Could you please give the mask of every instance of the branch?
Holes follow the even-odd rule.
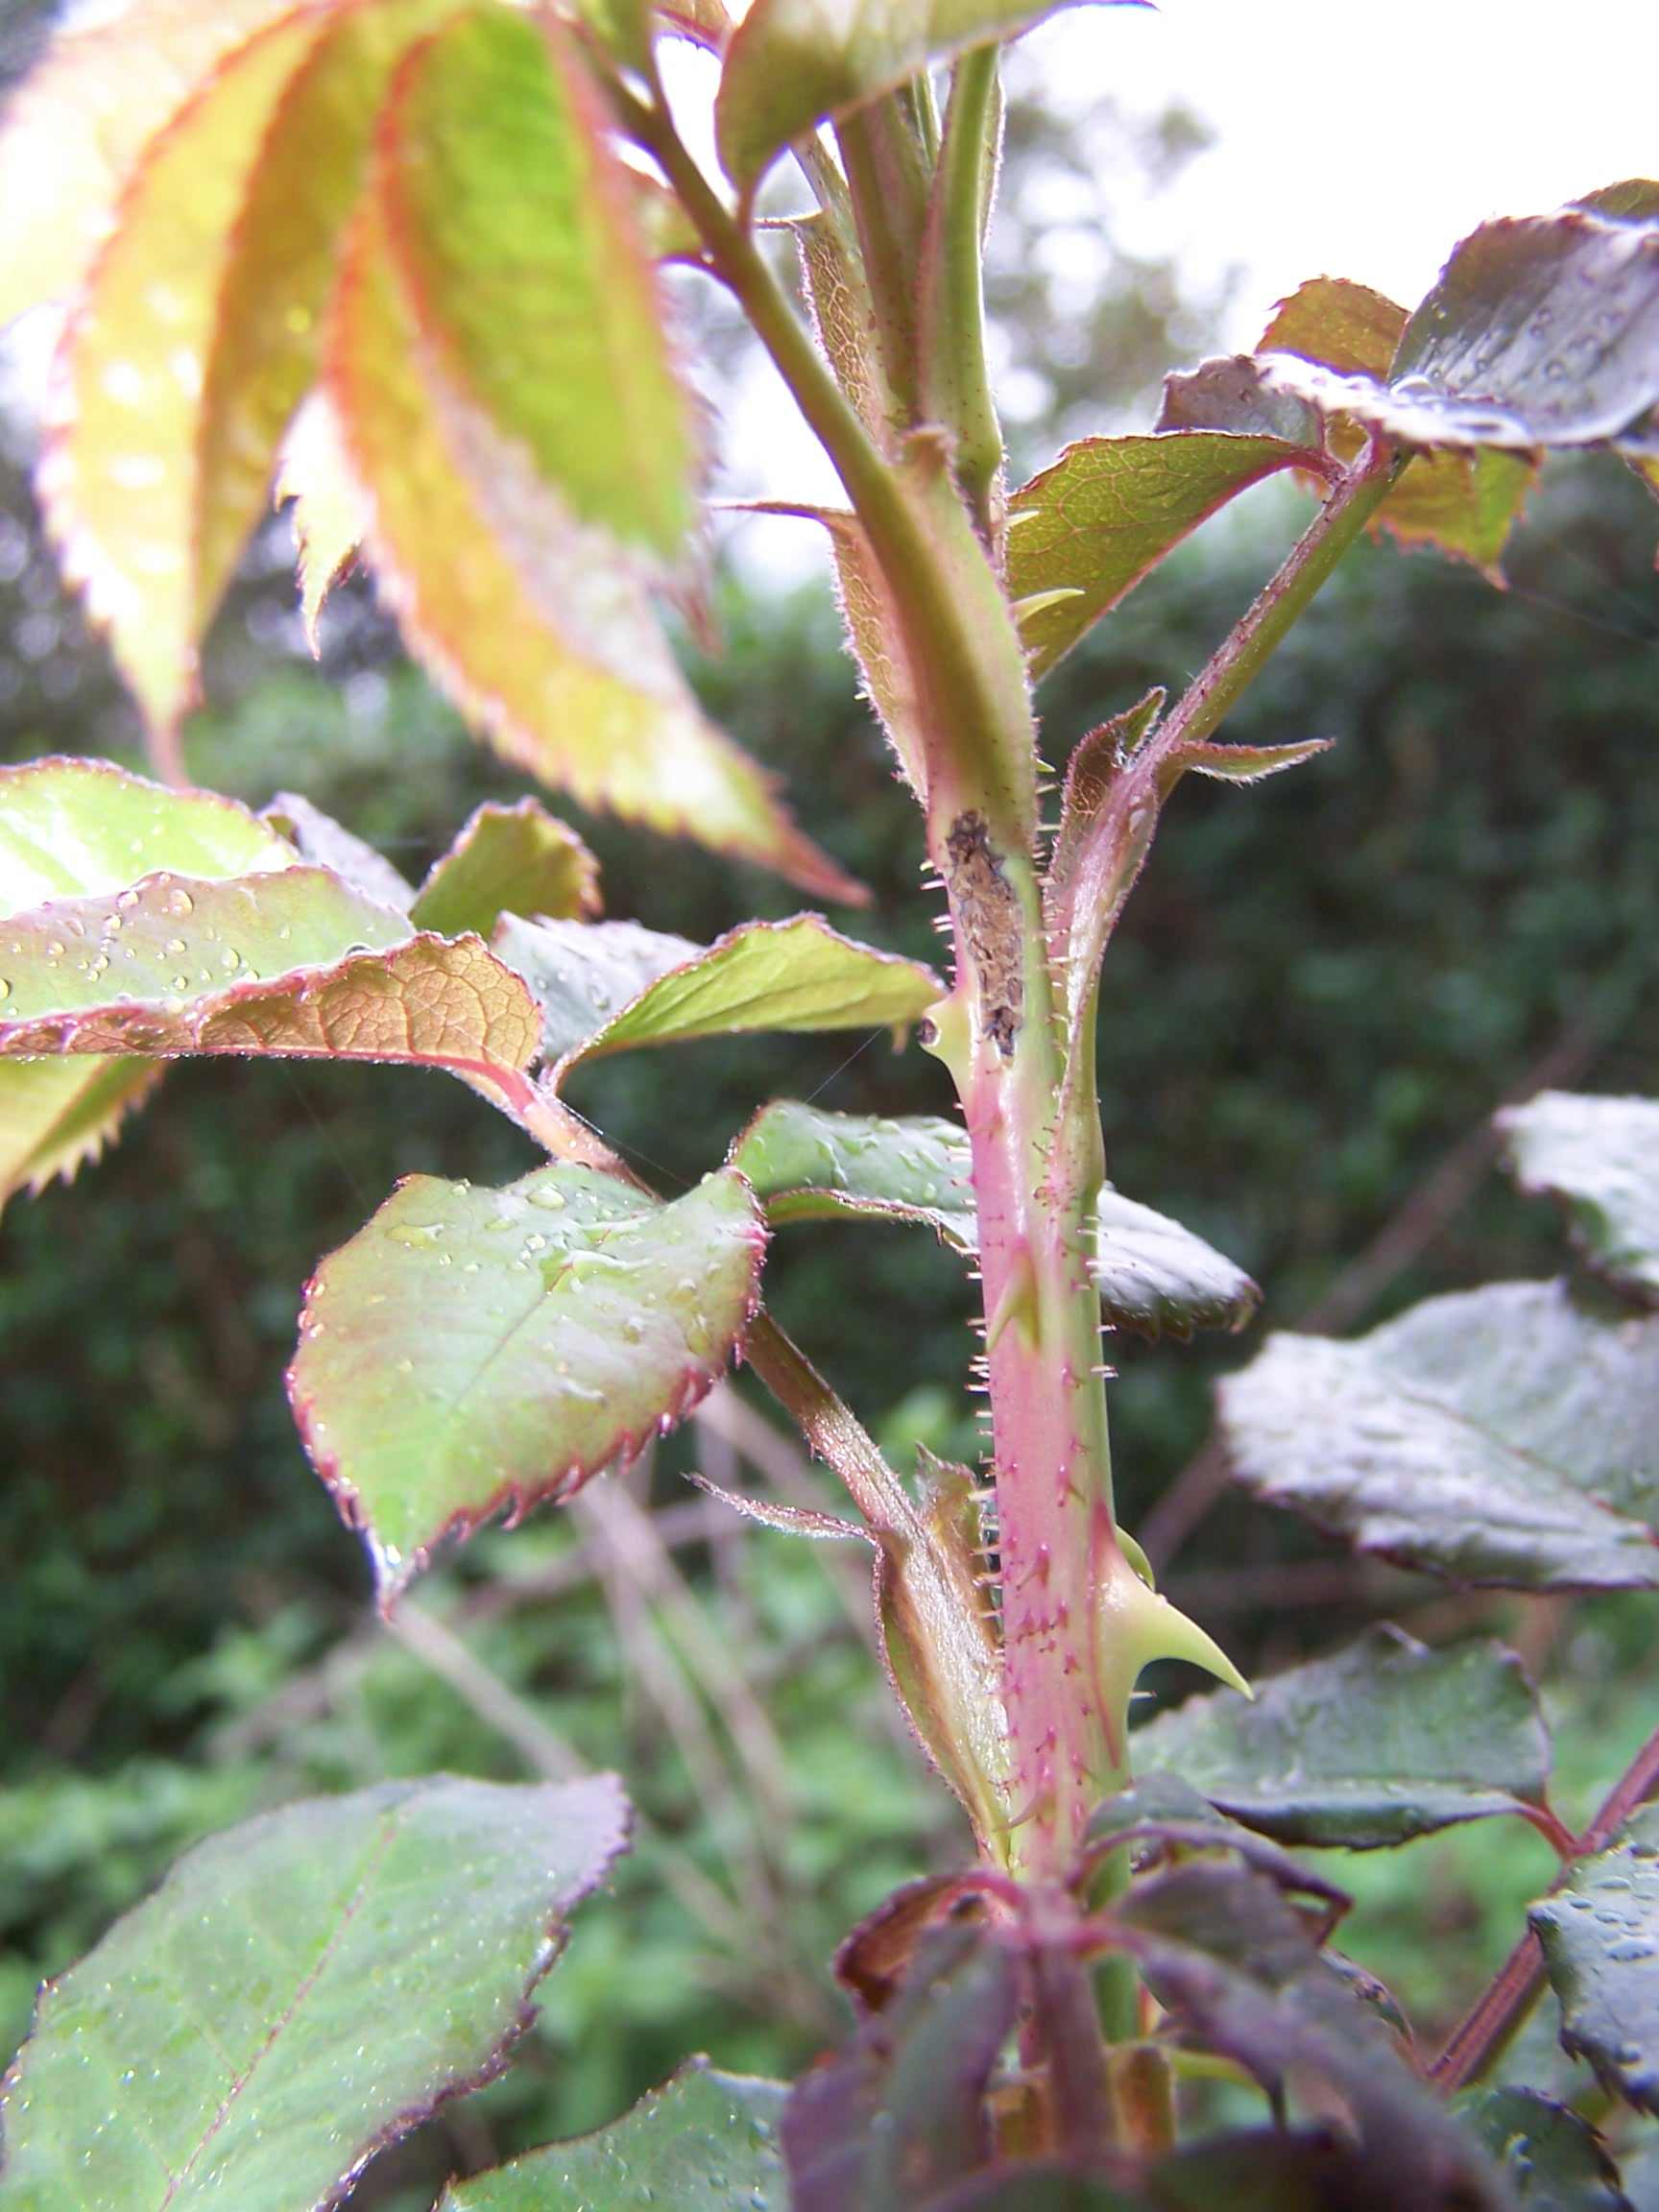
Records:
[[[1542,1988],[1545,1977],[1541,1949],[1530,1929],[1518,1943],[1487,1989],[1455,2030],[1430,2070],[1431,2078],[1449,2095],[1482,2077],[1517,2032]],[[1655,1731],[1637,1754],[1582,1834],[1551,1888],[1551,1895],[1566,1879],[1575,1861],[1601,1851],[1637,1809],[1659,1793],[1659,1731]]]

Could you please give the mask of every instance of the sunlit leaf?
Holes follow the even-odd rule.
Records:
[[[1593,1268],[1624,1294],[1648,1307],[1659,1306],[1659,1103],[1641,1097],[1604,1097],[1548,1092],[1499,1115],[1496,1123],[1522,1189],[1557,1197],[1566,1204],[1575,1238]]]
[[[87,1958],[43,1993],[33,2032],[7,2085],[0,2204],[17,2212],[174,2212],[233,2204],[238,2212],[293,2212],[332,2203],[375,2152],[426,2117],[439,2103],[491,2077],[531,2015],[531,1994],[559,1956],[567,1912],[601,1882],[627,1842],[628,1811],[613,1776],[558,1788],[449,1779],[388,1783],[354,1794],[296,1804],[203,1843],[178,1863],[157,1893],[121,1920]]]
[[[695,517],[692,485],[697,457],[690,404],[671,362],[652,259],[640,236],[627,177],[605,143],[597,102],[551,12],[538,20],[495,6],[468,12],[428,41],[403,69],[385,127],[384,179],[392,241],[408,261],[410,296],[421,299],[430,336],[458,385],[525,451],[578,522],[678,564]]]
[[[702,718],[637,580],[617,565],[604,536],[579,530],[523,455],[445,373],[391,253],[384,202],[371,195],[353,224],[329,354],[328,388],[341,422],[352,472],[373,501],[369,552],[412,650],[503,753],[535,775],[569,789],[581,800],[770,865],[832,898],[857,891],[783,816],[761,771]]]
[[[780,922],[745,924],[706,948],[625,923],[597,924],[504,922],[494,937],[498,954],[525,975],[544,1009],[544,1056],[565,1068],[618,1051],[703,1038],[770,1031],[814,1032],[865,1027],[901,1028],[916,1021],[943,994],[940,980],[922,965],[845,938],[813,914]]]
[[[1281,1334],[1252,1364],[1221,1384],[1222,1427],[1238,1479],[1262,1499],[1296,1508],[1368,1551],[1469,1582],[1536,1589],[1659,1587],[1659,1319],[1605,1310],[1558,1284],[1515,1283],[1431,1299],[1353,1343]]]
[[[919,1949],[914,1972],[885,2011],[862,2024],[850,2048],[803,2077],[785,2104],[781,2129],[792,2212],[846,2212],[854,2205],[881,2212],[923,2202],[985,2161],[992,2150],[983,2092],[1016,2015],[1017,1989],[1013,1953],[973,1926],[934,1931]]]
[[[597,2205],[613,2212],[736,2212],[739,2207],[761,2207],[776,2200],[783,2178],[776,2133],[787,2086],[780,2083],[722,2073],[698,2060],[611,2126],[578,2140],[552,2144],[447,2190],[437,2212],[592,2212]]]
[[[1552,215],[1488,222],[1458,246],[1428,297],[1409,319],[1385,381],[1368,374],[1343,375],[1286,352],[1268,356],[1262,367],[1271,387],[1364,422],[1407,445],[1521,449],[1615,443],[1659,402],[1659,224],[1614,219],[1578,207]]]
[[[1420,454],[1385,500],[1370,526],[1374,535],[1390,535],[1403,545],[1429,543],[1478,567],[1494,582],[1503,582],[1499,564],[1508,534],[1537,475],[1535,456],[1496,451],[1446,451]],[[1405,308],[1366,287],[1338,279],[1317,278],[1281,303],[1258,346],[1258,353],[1288,352],[1344,373],[1386,379],[1408,320]],[[1344,461],[1353,459],[1364,442],[1364,430],[1350,421],[1335,419],[1327,431],[1332,449]]]
[[[1108,1184],[1098,1194],[1094,1214],[1094,1247],[1092,1267],[1109,1323],[1153,1338],[1166,1334],[1187,1341],[1198,1328],[1243,1329],[1262,1301],[1260,1289],[1244,1272],[1192,1232],[1152,1210],[1123,1196]]]
[[[1178,1774],[1235,1819],[1286,1842],[1362,1849],[1391,1845],[1457,1822],[1543,1804],[1550,1768],[1550,1743],[1533,1689],[1515,1655],[1490,1641],[1435,1652],[1389,1628],[1376,1628],[1332,1658],[1310,1663],[1258,1683],[1254,1702],[1214,1694],[1195,1697],[1133,1734],[1136,1767],[1158,1767]]]
[[[932,1228],[942,1240],[965,1252],[976,1249],[976,1221],[969,1175],[972,1155],[960,1126],[935,1116],[890,1119],[840,1115],[790,1100],[778,1100],[762,1109],[734,1142],[729,1158],[747,1177],[774,1225],[854,1214],[916,1221]]]
[[[892,426],[894,404],[881,358],[873,309],[854,243],[848,239],[838,212],[820,210],[793,224],[805,296],[821,348],[867,427],[883,440]]]
[[[1007,588],[1014,602],[1041,602],[1021,619],[1033,675],[1041,676],[1198,526],[1253,483],[1306,461],[1306,451],[1282,437],[1200,430],[1086,440],[1068,447],[1056,462],[1011,496]],[[1046,596],[1060,589],[1075,595],[1050,600]]]
[[[123,201],[121,224],[100,253],[63,335],[55,370],[52,426],[38,475],[42,502],[68,578],[84,589],[92,619],[108,630],[113,655],[154,730],[171,733],[195,693],[197,641],[228,577],[224,562],[207,573],[204,526],[204,407],[221,300],[249,181],[287,87],[323,34],[323,16],[296,9],[246,44],[146,154]],[[256,484],[245,521],[251,526],[262,504],[266,478]]]
[[[1528,2087],[1485,2085],[1456,2098],[1452,2108],[1499,2164],[1522,2212],[1632,2212],[1614,2163],[1596,2129],[1577,2114]]]
[[[293,0],[131,0],[115,16],[94,11],[60,32],[44,59],[7,108],[0,131],[0,203],[7,210],[6,251],[0,258],[0,324],[40,302],[66,298],[77,289],[114,220],[120,192],[140,155],[224,58],[277,16],[292,12]]]
[[[922,7],[904,8],[890,0],[756,0],[731,37],[715,108],[719,154],[728,176],[749,195],[782,149],[823,121],[858,107],[955,52],[1007,37],[1056,12],[1070,0],[926,0]]]
[[[1562,2008],[1562,2042],[1570,2054],[1587,2059],[1607,2085],[1646,2111],[1659,2115],[1659,1810],[1649,1808],[1638,1813],[1609,1848],[1575,1864],[1560,1889],[1530,1909],[1529,1917]]]
[[[559,1164],[494,1191],[421,1176],[406,1179],[356,1237],[323,1262],[309,1286],[288,1387],[305,1448],[347,1519],[365,1531],[383,1600],[397,1597],[445,1535],[467,1533],[496,1512],[569,1496],[589,1477],[676,1424],[718,1379],[754,1312],[765,1230],[742,1179],[724,1169],[666,1206],[593,1169]]]
[[[1645,222],[1659,220],[1659,180],[1630,179],[1599,188],[1579,198],[1574,204],[1613,219]]]
[[[174,865],[203,876],[240,875],[294,865],[297,852],[277,831],[234,803],[205,793],[166,791],[104,762],[51,758],[0,770],[0,917],[26,910],[48,901],[114,894],[156,868]],[[37,1190],[56,1175],[70,1176],[112,1140],[122,1121],[158,1079],[159,1070],[141,1061],[79,1057],[0,1065],[0,1203],[24,1187]],[[9,993],[0,995],[0,1021],[10,1014]]]
[[[1322,422],[1317,409],[1292,393],[1273,389],[1265,382],[1260,365],[1249,355],[1207,359],[1191,371],[1166,374],[1156,430],[1160,434],[1213,432],[1276,439],[1310,455],[1319,452]]]
[[[452,936],[470,930],[487,937],[504,913],[568,919],[592,916],[599,904],[597,862],[577,833],[528,797],[513,805],[487,803],[474,811],[447,852],[437,860],[421,886],[411,914],[418,926]]]
[[[315,656],[321,653],[321,619],[327,598],[352,566],[368,527],[367,504],[350,472],[336,417],[325,395],[318,392],[301,406],[283,444],[274,493],[278,506],[290,504],[300,579],[301,615],[306,640]]]

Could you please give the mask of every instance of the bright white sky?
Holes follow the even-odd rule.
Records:
[[[1108,91],[1131,111],[1154,116],[1179,100],[1210,122],[1217,142],[1152,204],[1120,211],[1124,244],[1173,257],[1201,296],[1227,268],[1241,272],[1221,341],[1243,349],[1254,344],[1273,303],[1306,278],[1327,273],[1365,282],[1410,306],[1428,290],[1454,243],[1491,215],[1544,212],[1603,182],[1659,172],[1659,0],[1159,0],[1159,7],[1079,7],[1037,28],[1023,43],[1054,101],[1081,106]],[[735,489],[744,493],[835,499],[839,488],[781,395],[757,376],[729,409],[726,446]],[[807,525],[756,519],[734,527],[735,549],[750,573],[782,583],[822,565],[822,550]]]
[[[1253,344],[1269,304],[1306,277],[1324,273],[1360,279],[1410,305],[1428,289],[1452,244],[1488,216],[1545,211],[1602,182],[1659,172],[1659,0],[1386,0],[1385,7],[1346,0],[1160,0],[1159,8],[1083,9],[1040,27],[1027,41],[1059,99],[1070,85],[1115,92],[1130,108],[1154,112],[1180,99],[1212,122],[1219,141],[1148,214],[1148,241],[1171,250],[1197,274],[1238,263],[1246,270],[1231,338]]]

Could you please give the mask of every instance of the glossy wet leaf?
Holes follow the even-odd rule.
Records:
[[[733,1143],[730,1162],[747,1176],[774,1225],[851,1214],[913,1220],[932,1228],[942,1240],[965,1252],[976,1249],[976,1221],[969,1177],[972,1157],[961,1126],[938,1117],[913,1117],[895,1119],[841,1115],[791,1100],[777,1100],[760,1111]]]
[[[299,855],[278,830],[235,803],[205,793],[169,791],[104,762],[50,758],[0,770],[0,917],[58,900],[114,894],[157,868],[175,864],[199,875],[239,875],[291,866]],[[68,1177],[99,1154],[158,1078],[159,1070],[146,1062],[80,1057],[0,1064],[0,1203],[24,1187],[37,1191],[56,1175]],[[7,994],[0,996],[0,1021],[11,1011]]]
[[[459,385],[527,455],[575,520],[679,565],[695,517],[692,483],[698,458],[689,401],[671,362],[654,267],[634,215],[634,195],[603,134],[604,115],[556,19],[475,7],[429,40],[402,72],[384,126],[390,234],[408,264],[411,296],[421,299],[434,343]]]
[[[1431,1299],[1355,1342],[1278,1334],[1252,1364],[1221,1384],[1222,1428],[1238,1479],[1260,1498],[1299,1510],[1366,1550],[1467,1582],[1534,1589],[1659,1587],[1659,1321],[1551,1284],[1514,1283]]]
[[[449,2186],[437,2212],[762,2212],[786,2205],[777,2130],[787,2087],[782,2083],[722,2073],[698,2060],[607,2128],[574,2141],[550,2144],[500,2169]]]
[[[421,1176],[406,1178],[357,1236],[323,1262],[307,1288],[288,1390],[306,1449],[345,1517],[366,1533],[383,1599],[389,1601],[424,1567],[429,1551],[446,1535],[468,1533],[496,1512],[569,1496],[589,1477],[675,1425],[719,1378],[754,1312],[764,1229],[742,1180],[724,1169],[666,1206],[592,1168],[562,1165],[541,1168],[501,1190]]]
[[[1659,223],[1624,222],[1579,207],[1552,215],[1488,222],[1458,246],[1428,297],[1409,319],[1385,382],[1370,375],[1342,376],[1290,354],[1272,355],[1263,367],[1272,387],[1369,424],[1407,445],[1518,448],[1615,443],[1659,402]]]
[[[564,1069],[615,1052],[698,1039],[771,1031],[815,1032],[881,1027],[899,1030],[917,1021],[944,991],[939,979],[920,964],[847,939],[815,915],[742,925],[706,948],[629,924],[510,924],[496,934],[500,955],[523,972],[543,1006],[546,1054]]]
[[[90,1955],[43,1993],[33,2032],[6,2087],[0,2206],[21,2212],[178,2212],[234,2205],[237,2212],[307,2212],[330,2202],[376,2151],[425,2118],[440,2102],[490,2077],[528,2020],[532,1994],[562,1950],[565,1915],[603,1880],[627,1841],[628,1811],[615,1778],[602,1775],[565,1787],[514,1786],[452,1779],[389,1783],[350,1795],[296,1804],[208,1840],[180,1859],[158,1891],[118,1923]]]
[[[1190,1231],[1151,1209],[1127,1198],[1107,1184],[1096,1197],[1092,1269],[1109,1324],[1149,1337],[1169,1334],[1186,1341],[1200,1328],[1242,1329],[1253,1316],[1262,1299],[1258,1286],[1241,1269]]]
[[[906,2212],[981,2164],[991,2149],[983,2092],[1015,2017],[1017,1995],[1013,1953],[971,1926],[932,1932],[919,1947],[911,1975],[888,2008],[862,2022],[849,2049],[801,2078],[785,2105],[781,2128],[792,2212]]]
[[[593,916],[599,905],[597,863],[578,833],[528,797],[511,805],[488,802],[474,810],[447,852],[434,863],[415,901],[411,915],[418,926],[451,936],[470,930],[488,938],[504,913],[569,919]]]
[[[1646,2111],[1659,2115],[1659,1809],[1650,1807],[1638,1813],[1609,1848],[1575,1864],[1560,1889],[1530,1909],[1529,1917],[1562,2009],[1561,2040],[1569,2054],[1586,2059],[1609,2087]]]
[[[1282,2095],[1291,2074],[1321,2080],[1342,2096],[1375,2202],[1435,2212],[1511,2212],[1497,2175],[1478,2146],[1456,2127],[1404,2056],[1395,2038],[1316,1947],[1303,1914],[1261,1873],[1197,1859],[1136,1882],[1113,1912],[1120,1936],[1185,2041],[1235,2059],[1271,2093]]]
[[[1483,1641],[1434,1651],[1390,1628],[1375,1628],[1336,1654],[1258,1682],[1253,1703],[1224,1695],[1197,1696],[1134,1733],[1135,1765],[1175,1772],[1233,1818],[1286,1842],[1362,1849],[1392,1845],[1450,1825],[1543,1802],[1551,1752],[1534,1691],[1516,1656],[1495,1643]]]
[[[1447,451],[1419,454],[1370,524],[1373,535],[1389,535],[1404,546],[1426,542],[1468,562],[1501,584],[1500,558],[1536,475],[1535,459],[1527,453]],[[1408,320],[1406,308],[1364,286],[1323,276],[1307,283],[1280,305],[1258,346],[1259,353],[1288,352],[1344,373],[1386,379]],[[1354,421],[1336,418],[1326,428],[1333,451],[1346,463],[1363,445],[1364,431]]]
[[[1597,1096],[1547,1092],[1496,1117],[1507,1155],[1523,1190],[1555,1196],[1566,1206],[1575,1240],[1592,1267],[1623,1293],[1648,1307],[1659,1305],[1659,1103],[1641,1097]]]
[[[1275,439],[1312,456],[1321,445],[1321,419],[1315,406],[1290,392],[1277,390],[1266,381],[1261,365],[1249,354],[1207,359],[1190,372],[1176,372],[1166,376],[1156,431],[1163,434],[1211,432]]]
[[[1482,2143],[1505,2176],[1521,2212],[1630,2212],[1616,2167],[1597,2130],[1578,2114],[1529,2088],[1515,2086],[1480,2087],[1457,2099],[1453,2107],[1461,2123]]]
[[[719,154],[728,176],[749,194],[783,148],[828,118],[843,114],[958,51],[1004,38],[1054,12],[1069,0],[928,0],[921,7],[905,8],[891,0],[756,0],[731,38],[715,108]]]
[[[1042,676],[1188,536],[1244,489],[1304,459],[1302,449],[1280,436],[1228,434],[1218,430],[1177,431],[1163,435],[1090,439],[1067,447],[1056,462],[1011,495],[1007,587],[1013,601],[1032,603],[1020,624],[1034,677]]]
[[[392,251],[383,175],[352,224],[328,349],[328,392],[342,428],[350,472],[372,501],[369,556],[412,651],[495,747],[519,766],[591,805],[773,867],[825,896],[854,898],[857,888],[787,821],[764,774],[705,720],[678,669],[638,578],[617,561],[610,539],[578,525],[569,509],[446,368]]]

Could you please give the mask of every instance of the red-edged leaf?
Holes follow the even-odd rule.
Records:
[[[1278,436],[1175,430],[1154,435],[1086,440],[1067,448],[1056,462],[1012,495],[1010,505],[1008,589],[1018,608],[1024,603],[1020,624],[1034,676],[1041,676],[1198,526],[1244,490],[1275,472],[1307,465],[1307,449]]]
[[[674,1426],[720,1376],[755,1311],[765,1228],[742,1177],[724,1169],[666,1206],[594,1169],[559,1164],[496,1191],[421,1176],[404,1180],[359,1235],[324,1262],[309,1285],[288,1387],[305,1447],[347,1519],[365,1531],[384,1603],[402,1591],[445,1535],[467,1533],[496,1512],[569,1496],[589,1477]]]
[[[66,332],[58,373],[55,434],[40,479],[68,571],[84,584],[93,616],[108,624],[117,659],[156,728],[168,733],[194,695],[198,645],[264,507],[282,437],[319,370],[321,329],[344,227],[362,183],[373,120],[400,54],[459,6],[459,0],[376,0],[328,11],[298,6],[234,53],[146,154],[124,199],[119,226]]]
[[[291,12],[295,0],[131,0],[114,17],[100,10],[60,33],[46,56],[8,108],[0,131],[0,204],[7,211],[6,252],[0,262],[0,324],[43,301],[65,299],[77,289],[114,219],[121,191],[140,155],[223,59],[276,17]]]
[[[471,930],[488,937],[504,913],[560,919],[591,918],[599,909],[598,866],[578,833],[528,797],[511,805],[489,802],[475,810],[447,852],[433,865],[413,904],[416,925],[449,936]]]
[[[525,977],[543,1008],[545,1056],[556,1065],[557,1079],[577,1064],[615,1052],[707,1038],[774,1031],[811,1033],[864,1027],[902,1028],[917,1021],[943,993],[939,978],[922,965],[843,937],[817,915],[805,914],[776,923],[745,924],[706,948],[629,923],[578,924],[504,919],[493,939],[497,954]]]
[[[116,894],[147,871],[170,864],[206,876],[245,874],[292,866],[299,855],[281,834],[238,805],[206,793],[166,791],[104,762],[49,758],[0,771],[0,916],[29,909],[50,901]],[[81,1057],[9,1062],[0,1068],[0,1203],[23,1187],[37,1191],[55,1176],[70,1177],[111,1140],[125,1118],[154,1086],[161,1070],[141,1061]],[[0,1021],[11,1012],[9,978],[0,993]]]
[[[1373,535],[1389,535],[1404,546],[1426,542],[1479,568],[1493,582],[1502,586],[1501,554],[1537,475],[1537,456],[1491,450],[1478,453],[1447,450],[1420,454],[1370,525]],[[1259,353],[1288,352],[1344,374],[1386,378],[1408,321],[1406,309],[1377,292],[1344,280],[1322,277],[1307,283],[1279,305],[1257,349]],[[1334,418],[1327,427],[1327,442],[1344,462],[1359,451],[1365,434],[1357,423]]]
[[[637,221],[629,179],[606,144],[595,96],[550,11],[536,20],[493,6],[464,14],[411,55],[399,73],[383,137],[389,233],[447,373],[530,458],[577,523],[678,565],[696,517],[692,488],[698,456],[691,406],[670,356],[655,269]]]
[[[614,562],[608,539],[579,530],[523,455],[444,373],[390,249],[383,201],[371,194],[351,228],[329,348],[328,385],[343,429],[352,471],[373,503],[370,553],[411,648],[504,755],[586,802],[767,864],[834,898],[856,897],[856,888],[786,820],[762,772],[702,718],[636,579]]]

